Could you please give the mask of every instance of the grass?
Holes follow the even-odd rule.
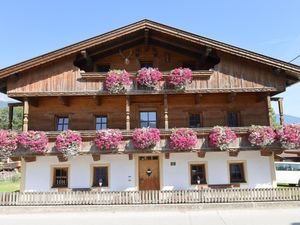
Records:
[[[16,181],[6,181],[0,182],[0,192],[12,192],[19,191],[20,187],[20,180]]]

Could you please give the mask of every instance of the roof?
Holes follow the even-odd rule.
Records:
[[[191,33],[165,25],[145,19],[118,29],[94,37],[77,43],[42,55],[20,63],[4,68],[0,70],[0,79],[4,78],[9,76],[55,60],[66,56],[71,55],[114,39],[114,38],[147,28],[153,30],[180,38],[201,45],[213,48],[217,50],[241,57],[264,64],[289,72],[289,75],[300,81],[300,66],[289,63],[240,48]]]

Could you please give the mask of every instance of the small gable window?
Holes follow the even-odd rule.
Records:
[[[239,114],[236,112],[227,112],[227,126],[230,127],[238,127],[239,125]]]

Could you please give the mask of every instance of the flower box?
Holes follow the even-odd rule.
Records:
[[[138,128],[136,129],[135,129],[132,135],[132,139],[134,147],[137,149],[141,150],[145,150],[154,148],[156,144],[160,141],[160,131],[156,128]]]
[[[223,151],[227,150],[229,149],[229,145],[234,142],[237,138],[237,137],[234,131],[227,127],[215,126],[212,130],[209,135],[209,143],[214,147],[218,148]]]
[[[63,153],[61,154],[65,157],[68,157],[77,155],[79,150],[81,146],[82,140],[81,136],[78,132],[70,130],[68,130],[61,132],[56,138],[55,147],[58,152]]]
[[[258,146],[262,148],[264,148],[271,144],[275,141],[276,135],[272,127],[262,126],[251,126],[251,127],[249,130],[249,134],[248,139],[252,146]]]
[[[46,132],[38,131],[27,131],[25,132],[21,132],[18,136],[17,138],[20,145],[22,147],[26,150],[36,153],[43,153],[47,151],[48,141],[48,139],[45,133]]]
[[[145,68],[145,67],[141,69],[137,72],[137,75],[136,80],[138,85],[154,89],[155,87],[162,78],[162,73],[156,68]]]
[[[192,71],[188,68],[175,68],[170,72],[169,79],[169,83],[177,90],[185,90],[186,86],[192,82]]]
[[[285,149],[294,149],[300,147],[300,125],[296,124],[288,124],[290,125],[285,125],[281,128],[276,130],[277,138],[281,144],[282,148]]]
[[[124,70],[111,70],[107,73],[105,81],[105,88],[111,93],[116,94],[121,93],[125,93],[129,88],[132,83],[132,81],[130,77],[130,74]]]
[[[101,150],[117,150],[119,145],[122,144],[123,135],[122,134],[119,130],[113,129],[108,129],[106,130],[100,130],[96,132],[95,143],[96,147]]]
[[[7,157],[11,156],[16,150],[18,146],[18,143],[17,138],[18,134],[16,131],[10,130],[0,130],[0,155]]]
[[[174,129],[170,137],[170,141],[169,144],[170,148],[176,150],[185,151],[193,149],[197,144],[198,142],[196,132],[193,131],[193,130],[185,128]]]

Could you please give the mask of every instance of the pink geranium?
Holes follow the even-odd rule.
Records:
[[[144,67],[137,72],[137,76],[136,80],[139,85],[145,86],[150,88],[154,88],[157,84],[162,78],[162,73],[156,68],[146,68]]]
[[[45,133],[41,131],[26,131],[28,132],[23,132],[18,135],[18,141],[21,146],[22,147],[27,150],[37,153],[43,153],[47,151],[48,139]]]
[[[118,148],[118,147],[122,142],[123,137],[122,133],[118,130],[114,129],[109,129],[105,130],[101,130],[97,131],[95,139],[95,143],[98,149],[99,148],[101,150],[114,150]]]
[[[130,74],[124,70],[110,70],[107,75],[106,77],[105,84],[106,89],[111,93],[125,93],[130,85],[132,84],[132,80],[130,78]]]
[[[189,150],[195,147],[198,141],[197,138],[196,132],[195,132],[192,130],[185,128],[180,128],[173,131],[170,137],[170,144],[169,144],[171,149],[175,149],[183,151],[185,150]]]
[[[192,71],[188,68],[177,68],[172,70],[169,76],[169,80],[170,84],[171,84],[176,88],[174,89],[184,90],[186,87],[186,85],[190,84],[192,80]]]
[[[226,150],[228,149],[230,144],[234,142],[237,138],[237,137],[234,131],[227,127],[215,126],[212,130],[209,135],[209,143],[214,147],[216,147],[222,150]]]
[[[263,148],[267,146],[272,144],[275,140],[276,134],[273,129],[273,128],[265,126],[252,126],[249,130],[249,135],[248,139],[250,143],[254,146],[258,146]]]
[[[70,130],[66,130],[62,132],[56,137],[55,148],[60,152],[67,157],[77,155],[81,145],[82,141],[82,139],[80,133],[75,131]]]
[[[10,130],[0,130],[0,155],[7,157],[11,156],[13,152],[17,149],[18,145],[17,138],[18,133],[16,131]]]
[[[149,149],[154,147],[160,140],[160,131],[156,128],[138,128],[136,129],[135,129],[132,136],[133,138],[133,144],[135,148],[144,150],[145,149]]]
[[[277,136],[277,138],[280,142],[282,146],[282,148],[287,149],[292,149],[300,147],[300,125],[298,124],[288,124],[290,125],[285,125],[280,129],[276,130]]]

